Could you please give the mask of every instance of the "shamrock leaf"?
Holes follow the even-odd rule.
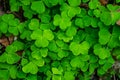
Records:
[[[99,34],[99,43],[103,45],[107,44],[109,41],[111,36],[110,32],[106,29],[101,29],[98,34]]]
[[[39,71],[38,70],[37,64],[36,66],[33,62],[29,62],[29,63],[24,66],[23,66],[22,70],[24,73],[28,73],[35,74]]]
[[[80,5],[81,4],[81,0],[68,0],[69,5],[75,7]]]
[[[0,79],[3,80],[8,80],[9,78],[9,71],[7,70],[1,70],[0,68]]]
[[[43,37],[47,39],[47,40],[51,40],[50,41],[54,39],[54,36],[52,31],[50,30],[44,30],[43,33]]]
[[[32,1],[31,8],[31,9],[35,11],[40,14],[44,12],[45,12],[45,6],[43,2],[41,1],[34,1],[33,3]]]
[[[44,66],[45,62],[44,59],[41,58],[37,60],[36,59],[32,60],[33,63],[39,67],[40,67]]]
[[[38,29],[39,25],[39,20],[37,19],[32,19],[29,24],[28,27],[29,25],[30,30],[34,30]]]
[[[75,79],[74,74],[72,71],[66,71],[64,74],[64,79],[67,80],[74,80]]]
[[[46,57],[48,53],[48,49],[46,48],[41,48],[40,51],[42,57]]]
[[[83,62],[80,58],[80,56],[78,56],[74,58],[70,61],[71,66],[77,68],[83,68],[85,64],[84,61]]]
[[[31,53],[31,55],[32,57],[38,60],[39,59],[41,58],[41,54],[39,50],[37,49],[35,50]]]
[[[16,79],[17,77],[17,66],[11,66],[9,70],[9,73],[12,79]]]
[[[43,37],[40,38],[35,41],[35,45],[38,47],[47,47],[49,43],[49,41]]]
[[[75,23],[75,25],[81,27],[79,28],[84,28],[84,24],[82,19],[80,18],[76,18]]]
[[[86,41],[85,41],[81,43],[79,47],[81,55],[82,54],[87,54],[90,47],[89,43]]]
[[[16,53],[10,54],[5,53],[7,54],[6,57],[7,57],[6,60],[8,64],[12,64],[17,63],[20,59],[20,55],[19,57]]]
[[[69,27],[66,31],[66,35],[69,36],[73,36],[77,33],[77,29],[73,26]]]
[[[8,24],[2,21],[1,23],[0,21],[0,31],[3,33],[7,33],[8,28]]]
[[[8,29],[9,32],[16,36],[19,34],[18,29],[17,27],[11,27],[11,25]]]
[[[60,71],[56,68],[52,67],[52,70],[53,74],[62,74],[61,71]]]
[[[36,31],[35,29],[31,35],[31,38],[34,40],[41,38],[43,33],[42,30],[38,29]]]
[[[94,1],[91,0],[89,3],[89,8],[92,9],[96,9],[100,4],[98,0],[92,0]]]
[[[1,15],[3,16],[1,17],[3,21],[7,23],[11,20],[14,19],[14,15],[12,14],[3,14],[5,15]]]
[[[53,75],[52,78],[52,80],[61,80],[63,78],[59,75]]]
[[[112,24],[112,20],[111,13],[109,12],[102,12],[100,16],[100,20],[106,25],[111,25]]]
[[[25,5],[30,5],[30,1],[32,0],[19,0]]]
[[[79,55],[80,53],[80,47],[79,49],[80,46],[81,45],[75,42],[71,42],[69,47],[73,54],[75,55]]]

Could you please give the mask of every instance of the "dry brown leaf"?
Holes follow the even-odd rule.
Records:
[[[2,36],[2,38],[0,38],[0,44],[1,44],[6,47],[7,46],[11,44],[14,40],[14,36],[6,37],[7,36]]]
[[[118,25],[120,25],[120,20],[119,20],[115,23]]]
[[[106,5],[107,4],[109,0],[99,0],[102,5]]]

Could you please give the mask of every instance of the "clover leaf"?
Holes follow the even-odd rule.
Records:
[[[38,68],[34,63],[30,62],[29,63],[24,66],[23,66],[22,70],[24,73],[28,73],[35,74],[38,72]]]
[[[75,79],[74,74],[72,71],[66,71],[64,74],[64,79],[66,80],[70,79],[68,80],[74,80]]]
[[[77,31],[76,27],[70,26],[72,27],[69,27],[66,31],[66,35],[69,36],[74,36],[75,35]]]
[[[42,57],[46,57],[48,53],[48,49],[46,48],[41,48],[40,51]]]
[[[11,20],[14,19],[14,15],[12,14],[5,14],[2,16],[2,20],[7,23]]]
[[[43,37],[47,39],[47,40],[51,40],[50,41],[54,39],[54,36],[52,31],[50,30],[44,30],[43,33]]]
[[[34,40],[41,38],[43,33],[42,30],[38,29],[32,32],[34,33],[31,34],[31,38]]]
[[[9,73],[12,79],[16,79],[17,77],[17,66],[11,66],[9,70]]]
[[[75,42],[71,42],[69,47],[73,54],[75,55],[79,55],[80,53],[80,47],[79,49],[80,46],[81,45]]]
[[[34,30],[38,29],[39,25],[39,20],[37,19],[31,19],[31,20],[28,26],[29,26],[30,30]]]
[[[100,20],[106,25],[110,25],[112,22],[112,18],[110,12],[102,12],[100,16]]]
[[[38,65],[36,66],[40,67],[44,66],[45,62],[44,59],[41,58],[37,60],[36,59],[32,60],[33,64]]]
[[[80,5],[81,4],[81,0],[68,0],[69,5],[75,7]]]
[[[104,45],[108,43],[110,39],[111,35],[109,31],[106,29],[101,29],[98,34],[99,34],[99,40],[100,44]]]
[[[0,31],[3,33],[7,33],[8,28],[8,24],[4,22],[0,22]]]
[[[53,67],[52,70],[53,74],[62,74],[61,71],[60,71],[56,68]]]
[[[35,11],[40,14],[44,12],[45,12],[45,6],[43,2],[41,1],[34,1],[33,3],[32,1],[31,8],[31,9]]]
[[[47,47],[49,43],[49,41],[43,37],[40,38],[35,41],[35,45],[38,47]]]
[[[89,3],[89,8],[92,9],[96,9],[100,4],[98,0],[94,0],[94,1],[91,0]]]
[[[12,64],[16,63],[20,60],[20,56],[19,56],[15,53],[11,54],[7,54],[6,52],[6,60],[8,64]]]
[[[84,61],[81,60],[79,56],[78,56],[74,58],[70,61],[71,66],[77,68],[83,68],[85,64]],[[76,63],[77,63],[77,64],[76,65]]]
[[[86,41],[85,41],[81,43],[79,47],[81,55],[82,54],[88,54],[88,51],[90,47],[89,43]]]
[[[84,24],[82,19],[80,18],[76,18],[75,23],[75,25],[81,28],[84,28]]]

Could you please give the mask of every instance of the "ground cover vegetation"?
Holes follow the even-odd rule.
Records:
[[[120,0],[0,0],[0,80],[116,80],[120,79]]]

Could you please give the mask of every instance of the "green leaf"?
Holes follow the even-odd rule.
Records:
[[[25,5],[30,5],[30,1],[32,0],[19,0]]]
[[[100,47],[102,46],[95,45],[94,48],[94,54],[95,52],[96,56],[97,54],[100,59],[105,59],[110,56],[110,50],[105,48]]]
[[[38,60],[39,59],[42,57],[40,52],[38,48],[37,50],[34,50],[31,54],[32,57]]]
[[[54,39],[54,36],[52,31],[50,30],[44,30],[43,33],[43,37],[50,41]]]
[[[22,66],[26,65],[28,62],[28,60],[24,58],[22,58],[21,63]]]
[[[38,29],[32,32],[34,33],[31,34],[31,38],[34,40],[41,38],[43,33],[42,30]]]
[[[45,12],[45,6],[43,2],[41,1],[33,1],[31,5],[31,9],[35,11],[40,14],[44,12]]]
[[[77,31],[76,27],[72,26],[70,27],[66,30],[66,35],[72,37],[70,36],[74,36],[77,32]]]
[[[80,5],[81,4],[81,0],[68,0],[69,5],[75,7]]]
[[[74,16],[81,13],[81,11],[80,7],[69,7],[68,14],[69,17],[71,18],[76,17]]]
[[[26,75],[22,70],[18,70],[20,71],[17,71],[17,77],[20,78],[25,78],[26,76]]]
[[[28,73],[35,74],[38,72],[38,68],[34,63],[30,62],[29,63],[24,66],[23,66],[22,70],[24,73]]]
[[[64,74],[64,79],[67,80],[75,80],[74,73],[71,71],[66,71]]]
[[[102,12],[100,16],[100,20],[106,25],[111,25],[112,24],[112,20],[111,13],[109,12]]]
[[[58,14],[57,13],[54,17],[53,24],[56,26],[58,26],[61,20],[61,16]]]
[[[46,57],[48,53],[48,49],[46,48],[41,48],[40,51],[42,57]]]
[[[83,41],[80,45],[79,47],[81,55],[82,54],[88,54],[88,53],[90,46],[88,42],[87,41]]]
[[[32,62],[39,67],[40,67],[44,66],[45,62],[44,59],[41,58],[37,60],[33,60]]]
[[[25,44],[19,41],[15,41],[11,44],[16,47],[17,51],[23,50],[25,45],[23,45]]]
[[[48,48],[50,51],[57,52],[58,47],[57,46],[55,42],[56,41],[53,41],[49,43]]]
[[[11,20],[8,22],[9,25],[13,27],[17,27],[20,23],[19,19],[16,18]]]
[[[14,19],[14,15],[12,14],[3,14],[5,15],[1,15],[3,16],[1,17],[3,21],[7,23],[11,20]]]
[[[52,70],[53,74],[62,74],[61,71],[60,71],[56,68],[52,67]]]
[[[81,27],[79,28],[84,28],[84,24],[82,19],[80,18],[76,18],[75,23],[75,25]]]
[[[29,74],[26,78],[26,80],[35,80],[39,79],[36,74]],[[40,78],[40,80],[41,80],[41,79]]]
[[[8,64],[12,64],[16,63],[20,60],[20,56],[19,56],[15,53],[11,54],[7,54],[7,60],[6,60]]]
[[[93,12],[93,13],[97,18],[100,17],[101,12],[99,11],[101,10],[95,9]]]
[[[17,77],[17,66],[11,66],[9,70],[9,73],[12,79],[16,79]]]
[[[29,26],[30,30],[37,30],[39,26],[39,20],[34,18],[32,19],[31,20],[28,26]]]
[[[49,3],[53,6],[57,5],[59,1],[60,0],[48,0]]]
[[[91,0],[89,3],[89,8],[92,9],[96,9],[100,4],[98,0]]]
[[[87,27],[91,25],[91,17],[87,15],[83,17],[83,22],[85,27]]]
[[[73,54],[75,55],[79,55],[80,53],[80,47],[79,49],[80,46],[81,45],[75,42],[71,42],[69,47]]]
[[[52,78],[52,80],[62,80],[62,77],[58,75],[53,75]]]
[[[0,55],[0,62],[4,62],[2,63],[6,62],[7,57],[7,53],[2,53],[4,54]]]
[[[106,44],[109,42],[111,36],[110,32],[106,29],[101,29],[98,34],[99,36],[99,42],[101,45],[105,45]]]
[[[38,47],[47,47],[49,45],[49,41],[43,37],[40,38],[35,41],[35,45]]]
[[[83,68],[85,64],[84,61],[83,62],[80,58],[80,56],[78,56],[74,58],[70,61],[71,66],[77,68]]]
[[[9,32],[16,36],[19,34],[18,29],[17,27],[11,27],[11,25],[8,29]]]
[[[1,23],[0,21],[0,31],[3,33],[7,33],[8,28],[8,24],[2,21]]]
[[[58,51],[58,57],[63,58],[63,57],[67,57],[69,53],[68,52],[61,49],[59,50]]]
[[[17,51],[17,47],[12,45],[8,45],[10,46],[7,46],[5,50],[7,51],[5,52],[12,54],[10,53],[15,53]]]
[[[119,4],[120,0],[116,0],[117,4],[118,2]]]
[[[0,79],[3,80],[9,80],[9,71],[7,70],[0,70]]]

